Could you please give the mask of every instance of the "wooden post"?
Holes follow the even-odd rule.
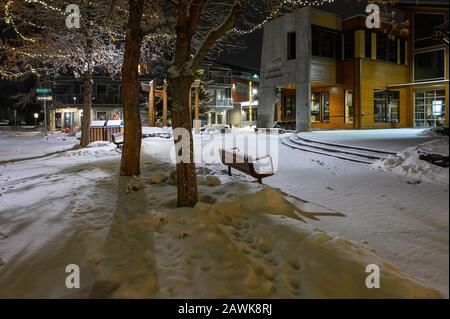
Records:
[[[189,113],[191,122],[192,124],[192,87],[190,87],[189,90]]]
[[[165,79],[164,81],[163,98],[163,114],[162,125],[163,127],[167,127],[167,83]]]
[[[154,105],[155,95],[154,83],[152,80],[150,83],[149,92],[148,111],[148,124],[151,128],[152,127],[155,125],[155,109]]]
[[[49,130],[51,133],[55,133],[56,129],[55,124],[56,126],[56,111],[57,110],[53,109],[51,111],[50,109],[49,122]]]
[[[276,103],[277,115],[277,121],[280,122],[281,122],[281,103],[279,102]]]

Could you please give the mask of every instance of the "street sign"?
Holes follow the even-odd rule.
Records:
[[[53,100],[52,96],[38,96],[37,99],[37,101],[51,101]]]
[[[52,93],[52,89],[48,88],[38,88],[37,90],[36,88],[36,93],[39,94],[50,94]]]

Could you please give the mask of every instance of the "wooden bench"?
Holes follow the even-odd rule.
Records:
[[[112,141],[119,149],[120,145],[123,145],[124,140],[124,136],[123,133],[113,133],[111,137],[112,137]]]
[[[249,155],[238,152],[236,148],[229,151],[221,149],[219,150],[221,157],[222,163],[228,167],[228,174],[232,177],[231,171],[231,167],[257,179],[258,183],[262,184],[262,179],[274,175],[273,162],[271,156],[269,155],[253,159]],[[271,168],[270,172],[262,173],[258,173],[255,167],[255,163],[261,160],[268,158],[270,161]]]

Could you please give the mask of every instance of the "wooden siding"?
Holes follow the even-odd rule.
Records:
[[[317,82],[319,83],[331,85],[336,83],[336,61],[333,59],[327,58],[313,57],[311,63],[311,76],[312,82]]]
[[[403,83],[407,83],[409,74],[407,66],[366,59],[361,60],[362,71],[361,72],[362,76],[360,85],[361,87],[361,128],[388,128],[392,127],[392,123],[379,123],[374,121],[374,89],[381,89],[385,90],[387,85]],[[400,92],[400,120],[395,127],[408,127],[410,122],[410,108],[413,107],[413,102],[411,101],[406,88],[395,90]]]

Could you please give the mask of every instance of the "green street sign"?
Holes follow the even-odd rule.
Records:
[[[38,88],[37,90],[36,88],[36,93],[39,94],[50,94],[52,93],[52,89],[44,88]]]

